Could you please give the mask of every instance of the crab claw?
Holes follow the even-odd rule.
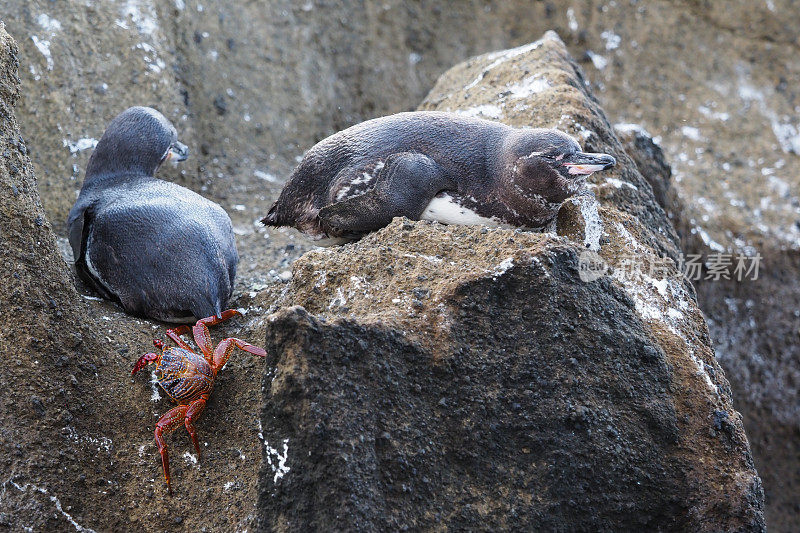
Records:
[[[135,363],[131,373],[132,376],[136,374],[140,370],[150,363],[155,362],[159,359],[160,355],[150,352],[152,353],[147,353],[141,356]]]

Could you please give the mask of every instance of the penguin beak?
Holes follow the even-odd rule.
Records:
[[[171,145],[166,157],[164,161],[171,161],[176,162],[183,161],[187,159],[189,154],[188,147],[180,142],[176,141]]]
[[[609,155],[601,153],[593,153],[577,152],[567,158],[563,165],[568,168],[568,173],[572,175],[589,175],[597,171],[605,170],[612,167],[616,164],[615,158]]]

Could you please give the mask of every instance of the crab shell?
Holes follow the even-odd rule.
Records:
[[[160,374],[157,381],[170,398],[180,404],[185,404],[197,398],[204,393],[210,393],[213,387],[215,375],[210,365],[203,356],[179,347],[169,347],[164,350],[155,370]]]

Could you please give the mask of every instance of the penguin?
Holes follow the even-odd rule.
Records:
[[[112,120],[91,155],[80,194],[68,217],[69,242],[73,251],[77,273],[84,282],[105,298],[119,303],[128,314],[170,322],[191,322],[214,315],[220,316],[231,296],[238,260],[231,220],[219,205],[181,186],[155,178],[154,174],[166,160],[183,161],[188,157],[188,148],[178,141],[176,129],[161,113],[150,107],[137,107],[127,109]]]
[[[448,224],[482,224],[493,227],[541,228],[554,219],[562,203],[581,189],[590,174],[615,166],[615,158],[607,154],[583,152],[576,139],[555,129],[518,129],[496,122],[445,112],[422,111],[401,113],[365,121],[326,138],[310,149],[290,176],[279,197],[262,221],[266,226],[293,226],[319,244],[326,245],[351,241],[389,224],[394,217],[404,216],[414,220],[432,220]]]

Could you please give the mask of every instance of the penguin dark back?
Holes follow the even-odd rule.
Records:
[[[166,117],[150,107],[130,107],[111,121],[90,158],[81,192],[68,217],[69,239],[74,255],[76,271],[83,281],[105,298],[116,301],[130,314],[171,322],[187,322],[221,313],[231,295],[238,261],[231,220],[219,205],[179,185],[155,178],[156,171],[166,160],[181,161],[188,157],[188,148],[178,141],[177,131]]]

